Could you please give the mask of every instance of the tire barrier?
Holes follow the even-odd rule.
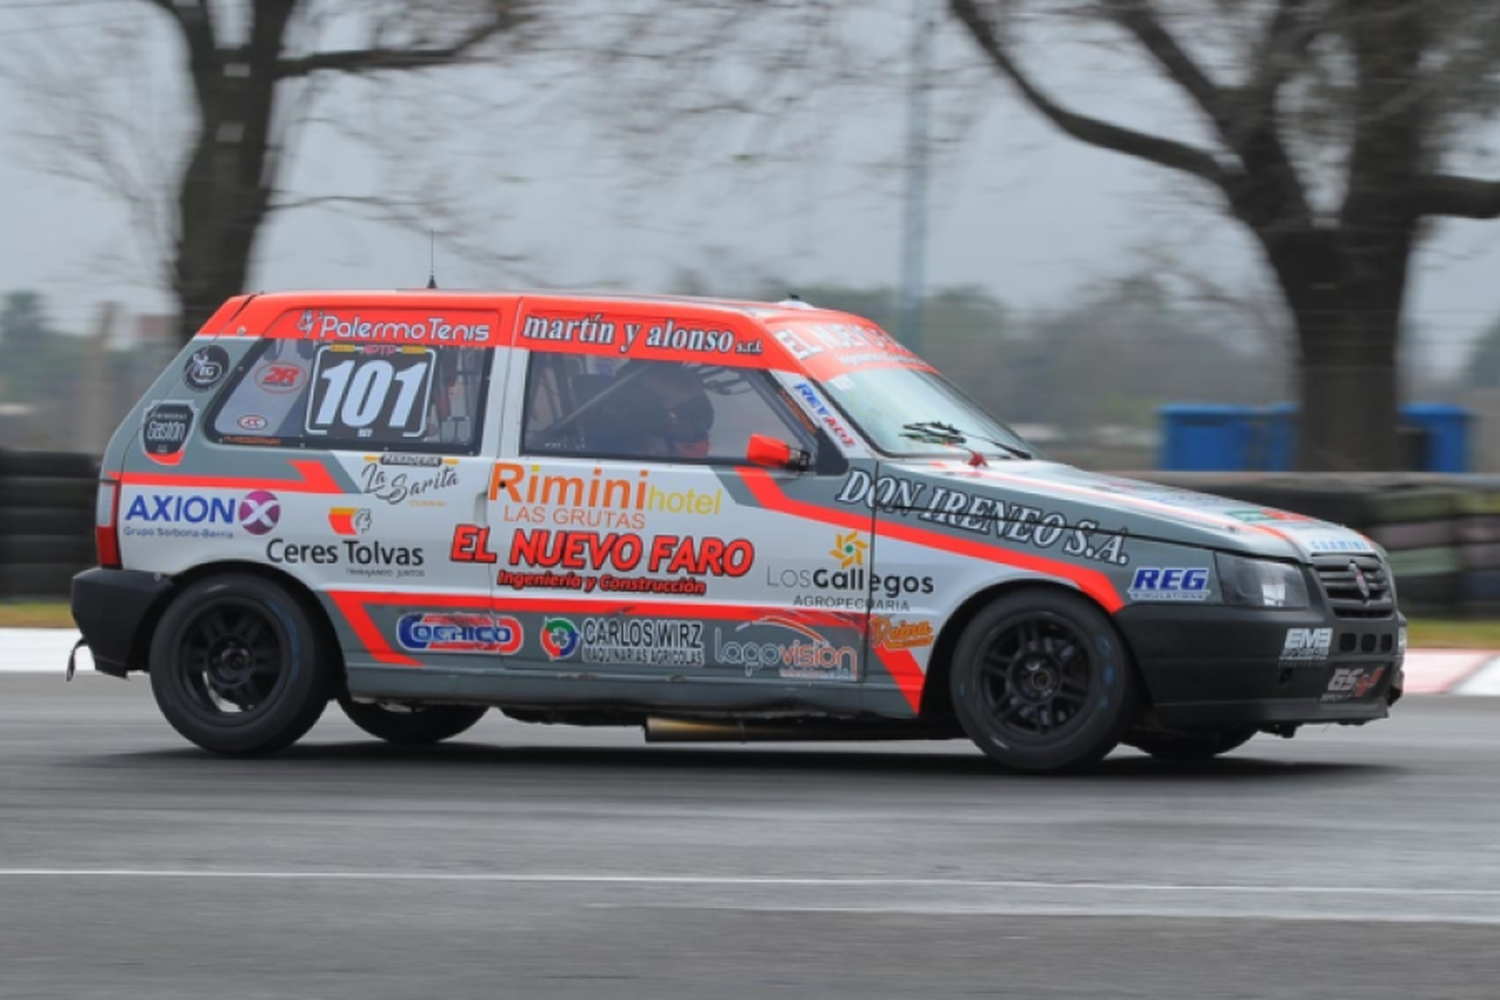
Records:
[[[1345,525],[1369,535],[1389,551],[1402,607],[1424,614],[1500,616],[1500,476],[1415,474],[1135,473],[1136,478],[1227,496],[1256,505],[1279,508]],[[66,599],[72,575],[95,562],[92,528],[98,475],[97,459],[91,455],[48,452],[0,451],[0,599]]]
[[[0,451],[0,599],[60,599],[67,598],[72,575],[96,563],[93,538],[94,508],[98,476],[97,460],[91,455],[48,452]]]
[[[1500,615],[1500,477],[1479,475],[1387,474],[1246,474],[1220,475],[1159,472],[1138,474],[1142,478],[1182,488],[1200,490],[1307,515],[1351,527],[1371,537],[1388,551],[1402,607],[1419,613],[1481,617]]]

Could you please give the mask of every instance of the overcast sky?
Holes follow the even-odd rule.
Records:
[[[682,158],[654,148],[626,156],[599,125],[570,122],[566,92],[552,91],[546,113],[497,111],[490,118],[463,104],[450,126],[441,103],[410,139],[395,135],[394,160],[414,165],[447,157],[463,167],[449,173],[484,224],[479,237],[493,252],[523,256],[527,275],[553,287],[613,283],[645,291],[662,290],[679,269],[694,268],[731,287],[773,273],[795,283],[895,284],[899,262],[900,176],[870,165],[896,156],[904,135],[904,110],[895,87],[841,107],[833,119],[815,124],[820,141],[779,145],[778,165],[746,171],[727,162],[744,148],[745,129],[684,144]],[[1132,251],[1151,240],[1165,245],[1226,286],[1248,287],[1259,274],[1252,249],[1234,225],[1200,209],[1174,206],[1191,182],[1057,136],[996,81],[957,106],[949,98],[939,110],[947,116],[972,104],[986,108],[965,141],[943,152],[932,176],[928,285],[980,284],[1010,304],[1035,309],[1062,308],[1083,285],[1130,272]],[[43,290],[60,324],[85,329],[102,301],[115,300],[136,311],[169,311],[169,299],[152,284],[124,213],[106,197],[27,166],[21,131],[27,124],[25,92],[0,78],[0,290]],[[427,245],[419,235],[325,212],[303,211],[279,216],[262,239],[254,280],[257,288],[413,286],[426,281]],[[1444,354],[1500,317],[1500,224],[1448,222],[1438,227],[1415,271],[1411,314]],[[127,0],[38,15],[33,4],[0,0],[0,52],[25,44],[75,44],[92,17],[146,30],[145,50],[161,79],[136,83],[154,88],[153,141],[165,148],[184,125],[171,85],[180,54],[170,30]],[[1069,60],[1047,59],[1048,79],[1089,111],[1191,137],[1192,121],[1173,93],[1143,73],[1102,76]],[[291,186],[301,194],[372,193],[392,174],[366,150],[323,128],[299,151]],[[444,253],[438,267],[444,285],[502,287],[520,280]],[[364,114],[372,89],[336,94],[324,108],[336,116]],[[470,91],[496,86],[494,75],[465,72],[456,85]],[[883,25],[861,29],[889,32],[899,52],[904,20],[893,12]],[[961,39],[950,36],[944,51],[968,55]],[[102,267],[109,250],[126,259],[123,267]],[[442,74],[430,74],[420,87],[438,87]]]

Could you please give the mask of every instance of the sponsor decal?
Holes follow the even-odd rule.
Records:
[[[273,362],[258,369],[254,376],[256,384],[263,390],[270,393],[281,394],[293,393],[301,389],[307,380],[307,370],[299,365],[287,362]]]
[[[268,491],[258,490],[250,493],[241,501],[238,512],[238,520],[241,526],[252,535],[263,535],[273,531],[279,522],[281,511],[279,500],[276,495]]]
[[[330,526],[337,535],[350,536],[363,534],[369,531],[373,523],[373,516],[371,510],[367,508],[338,507],[329,509],[328,518]]]
[[[1250,509],[1225,512],[1227,516],[1245,523],[1292,522],[1306,522],[1315,520],[1304,515],[1271,509]]]
[[[775,331],[775,338],[795,359],[805,362],[813,359],[813,367],[831,366],[835,368],[851,369],[871,365],[909,365],[927,367],[923,361],[884,331],[872,325],[848,323],[801,323]]]
[[[651,470],[642,469],[635,477],[606,476],[602,468],[594,468],[590,474],[543,474],[539,465],[499,461],[492,469],[489,492],[491,501],[503,501],[499,519],[509,523],[551,524],[559,526],[600,529],[644,530],[647,513],[704,516],[717,516],[722,510],[724,491],[720,488],[706,491],[690,487],[678,490],[658,488],[650,482]]]
[[[453,461],[437,455],[393,453],[386,453],[378,456],[378,465],[405,466],[436,468]]]
[[[1361,539],[1311,539],[1306,542],[1309,551],[1316,553],[1367,553],[1375,551],[1368,541]]]
[[[238,505],[233,497],[207,497],[200,495],[139,494],[132,498],[124,514],[122,531],[126,536],[201,539],[233,539]]]
[[[223,435],[218,438],[219,443],[224,444],[262,446],[281,446],[284,440],[279,437],[270,437],[235,435]]]
[[[446,500],[435,496],[459,484],[456,459],[443,459],[443,464],[433,467],[417,466],[409,471],[395,471],[376,456],[366,456],[365,463],[359,476],[362,493],[391,505],[407,504],[411,506],[446,506]]]
[[[237,419],[237,425],[244,430],[253,431],[257,431],[265,429],[268,425],[268,419],[262,415],[254,414],[247,414]]]
[[[554,617],[544,620],[541,636],[541,643],[550,661],[554,662],[571,658],[578,649],[580,642],[580,635],[573,622],[565,618]]]
[[[461,524],[456,526],[450,548],[449,559],[453,562],[495,563],[499,559],[489,546],[490,527],[469,524]]]
[[[713,328],[669,318],[658,321],[615,322],[596,312],[588,315],[531,315],[526,318],[520,333],[520,340],[529,342],[578,344],[596,348],[613,348],[621,355],[638,355],[652,351],[666,354],[719,356],[730,355],[762,355],[764,343],[757,337],[746,337],[726,328]]]
[[[636,664],[654,666],[704,666],[703,626],[700,622],[675,619],[645,619],[633,617],[584,618],[581,631],[581,657],[584,662],[604,664]]]
[[[1206,601],[1209,595],[1209,570],[1201,568],[1163,567],[1140,567],[1135,570],[1128,593],[1131,599],[1139,601],[1188,602]]]
[[[1330,653],[1333,635],[1333,628],[1291,628],[1287,631],[1280,660],[1283,665],[1320,665],[1326,662]]]
[[[591,593],[595,591],[624,594],[643,594],[677,596],[705,596],[708,586],[701,580],[690,577],[663,579],[640,577],[622,577],[611,574],[585,575],[574,573],[558,573],[550,571],[535,573],[500,570],[496,578],[497,586],[518,590],[535,589],[561,589]]]
[[[184,363],[183,378],[185,384],[194,391],[207,391],[221,383],[229,369],[230,364],[228,352],[215,344],[195,350]]]
[[[932,645],[935,639],[933,628],[930,622],[923,620],[901,620],[878,615],[871,618],[871,642],[875,647],[892,651],[927,647]]]
[[[1125,546],[1128,532],[1101,530],[1099,523],[1085,518],[1071,524],[1063,514],[949,487],[889,476],[873,477],[868,471],[856,469],[850,472],[835,500],[841,504],[862,506],[978,534],[991,536],[1043,550],[1058,548],[1062,556],[1120,566],[1130,563]]]
[[[830,551],[830,555],[838,561],[840,570],[864,565],[864,556],[869,544],[863,540],[857,530],[846,533],[842,533],[837,536],[834,547]]]
[[[843,422],[824,401],[810,383],[804,381],[793,384],[793,389],[803,401],[812,414],[816,416],[834,440],[847,447],[854,447],[857,442]]]
[[[390,546],[378,541],[361,541],[346,539],[338,543],[293,543],[277,537],[268,541],[265,552],[266,559],[273,564],[342,567],[349,576],[381,578],[425,577],[425,554],[421,549],[407,546]]]
[[[321,340],[353,340],[386,343],[424,343],[481,344],[489,342],[492,335],[491,324],[483,313],[436,315],[414,315],[409,312],[394,313],[381,316],[356,313],[347,315],[321,310],[303,310],[296,324],[296,329],[305,336]]]
[[[1382,666],[1373,669],[1362,667],[1336,668],[1325,691],[1321,696],[1320,701],[1326,703],[1359,700],[1374,692],[1384,674],[1386,668]]]
[[[707,577],[744,577],[753,565],[756,550],[750,540],[668,535],[643,536],[632,533],[579,532],[521,528],[513,534],[506,564],[511,567],[530,567],[563,572],[563,579],[580,574],[582,590],[639,590],[652,593],[673,592],[653,589],[649,584],[673,581],[625,580],[613,575],[639,572],[674,575],[688,579]],[[529,576],[501,571],[502,582],[515,588],[515,578]],[[547,586],[529,581],[528,586]]]
[[[488,653],[512,656],[520,650],[524,639],[522,627],[514,617],[461,613],[413,613],[404,615],[397,622],[397,641],[402,649],[413,652],[448,653]]]
[[[167,402],[154,404],[146,413],[142,428],[142,443],[145,454],[152,460],[164,465],[176,465],[180,463],[182,452],[191,434],[195,417],[195,410],[189,403]]]
[[[857,680],[858,649],[847,645],[835,646],[822,634],[797,621],[779,616],[768,616],[738,625],[732,634],[739,635],[749,629],[773,628],[793,633],[792,640],[757,642],[751,638],[726,640],[721,629],[715,627],[714,660],[716,664],[743,668],[745,677],[751,677],[763,669],[775,669],[781,678]]]

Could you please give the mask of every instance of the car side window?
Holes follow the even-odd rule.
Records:
[[[632,360],[624,363],[596,356],[532,353],[528,370],[523,428],[523,450],[528,453],[675,462],[696,461],[743,463],[750,435],[761,434],[811,447],[805,434],[792,425],[775,401],[777,390],[762,371],[663,361]]]
[[[267,338],[238,368],[211,417],[211,438],[226,444],[280,444],[317,448],[429,450],[469,454],[478,447],[482,422],[484,374],[493,352],[485,349],[444,346],[347,345]]]

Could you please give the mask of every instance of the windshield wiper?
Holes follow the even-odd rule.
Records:
[[[1029,459],[1033,457],[1031,453],[999,440],[963,431],[952,425],[938,421],[922,421],[903,425],[903,437],[928,443],[933,443],[961,447],[966,447],[970,439],[993,445],[1012,458]]]

